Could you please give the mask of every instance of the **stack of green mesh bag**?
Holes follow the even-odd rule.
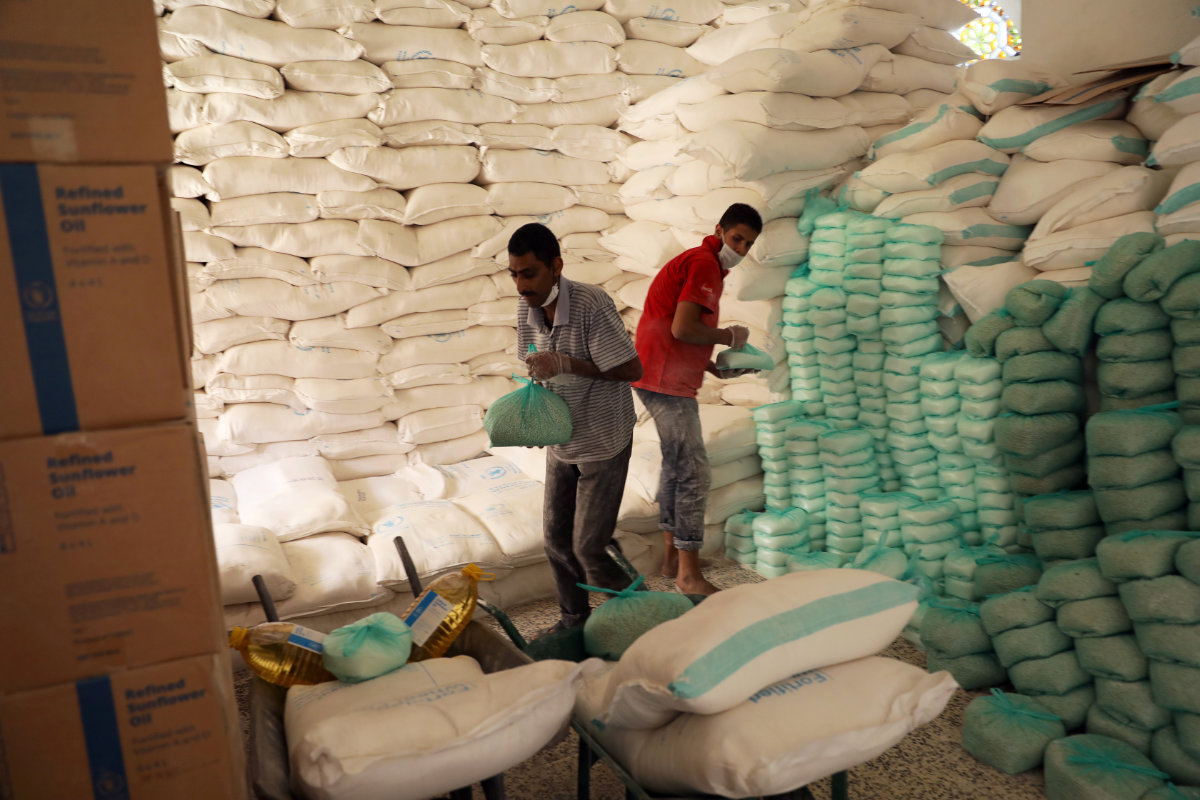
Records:
[[[793,400],[809,404],[820,404],[819,369],[818,356],[814,339],[813,325],[809,317],[811,310],[810,295],[818,287],[807,276],[802,266],[785,284],[785,295],[782,301],[782,329],[781,334],[786,352]]]
[[[826,491],[825,522],[825,550],[838,556],[843,562],[850,561],[862,549],[864,534],[859,504],[863,494],[879,492],[881,484],[874,440],[870,433],[864,429],[853,428],[842,430],[830,430],[817,437]]]
[[[752,412],[760,461],[763,472],[765,507],[771,511],[783,511],[792,507],[792,500],[789,473],[789,457],[786,446],[787,440],[787,426],[794,420],[802,417],[803,404],[795,400],[790,400],[757,407]]]
[[[927,429],[927,437],[931,447],[937,452],[938,483],[946,497],[952,498],[958,507],[963,540],[966,544],[978,544],[982,539],[980,526],[976,480],[976,460],[964,453],[958,430],[958,419],[962,401],[959,384],[954,376],[957,364],[967,355],[964,350],[930,354],[923,359],[919,373],[920,403]]]
[[[792,419],[786,429],[787,441],[785,447],[788,457],[788,470],[792,506],[805,511],[808,516],[810,541],[813,550],[823,550],[826,536],[825,522],[826,498],[825,482],[818,440],[820,435],[832,429],[824,421],[809,419]]]
[[[1187,525],[1187,498],[1178,465],[1172,451],[1172,441],[1183,425],[1178,411],[1151,406],[1140,409],[1098,412],[1087,422],[1088,479],[1094,489],[1099,515],[1110,535],[1132,529],[1185,529]]]

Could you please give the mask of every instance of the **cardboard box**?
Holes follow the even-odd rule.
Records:
[[[0,3],[0,31],[4,31],[0,54],[0,161],[171,163],[172,149],[153,4],[144,0],[61,0],[49,6],[42,0],[5,0]]]
[[[0,638],[9,652],[0,662],[0,691],[19,691],[158,662],[217,651],[226,646],[209,509],[197,433],[191,424],[180,423],[0,442],[0,622]]]
[[[169,206],[164,169],[148,166],[103,166],[0,164],[0,341],[7,343],[0,357],[0,438],[43,435],[185,418],[190,409],[190,326],[184,291],[184,268],[177,242],[177,217]]]
[[[214,800],[245,797],[244,759],[227,658],[218,654],[158,664],[106,676],[0,697],[0,796],[17,800],[60,798],[111,800],[163,800],[167,798],[203,798]]]

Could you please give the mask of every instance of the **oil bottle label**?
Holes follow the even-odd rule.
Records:
[[[304,649],[312,651],[319,654],[323,654],[323,641],[325,637],[324,633],[296,625],[288,636],[288,642]]]
[[[423,646],[453,610],[452,605],[434,591],[428,591],[404,621],[412,630],[414,647]]]

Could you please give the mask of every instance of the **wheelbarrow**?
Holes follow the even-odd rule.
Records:
[[[255,800],[301,800],[291,789],[289,758],[285,735],[284,716],[287,689],[253,676],[249,696],[250,717],[249,766],[252,795]],[[450,646],[445,656],[468,655],[475,659],[486,674],[532,663],[532,658],[484,623],[472,620]],[[479,781],[485,800],[507,800],[502,773]],[[397,537],[395,542],[406,569],[413,594],[419,596],[422,586],[402,539]],[[260,576],[255,576],[255,584],[268,619],[277,620],[273,603]],[[449,800],[472,800],[472,787],[466,786],[448,792]]]
[[[592,767],[599,761],[604,762],[625,787],[626,800],[730,800],[712,795],[693,795],[686,797],[665,797],[649,793],[636,780],[578,720],[572,720],[571,727],[579,737],[576,792],[576,800],[591,800],[590,779]],[[581,661],[589,657],[584,646],[583,625],[556,631],[528,641],[522,636],[506,613],[491,603],[480,600],[477,605],[492,616],[520,651],[532,660],[555,659]],[[848,774],[844,770],[831,775],[831,800],[848,800]],[[631,580],[637,580],[638,572],[617,548],[611,545],[605,550]],[[796,789],[760,800],[817,800],[807,785]],[[702,602],[706,595],[686,595],[695,603]]]

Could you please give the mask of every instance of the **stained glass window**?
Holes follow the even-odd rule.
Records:
[[[978,19],[963,27],[958,33],[959,39],[983,58],[1011,58],[1019,53],[1021,46],[1021,38],[1017,29],[996,0],[960,0],[980,14]]]

